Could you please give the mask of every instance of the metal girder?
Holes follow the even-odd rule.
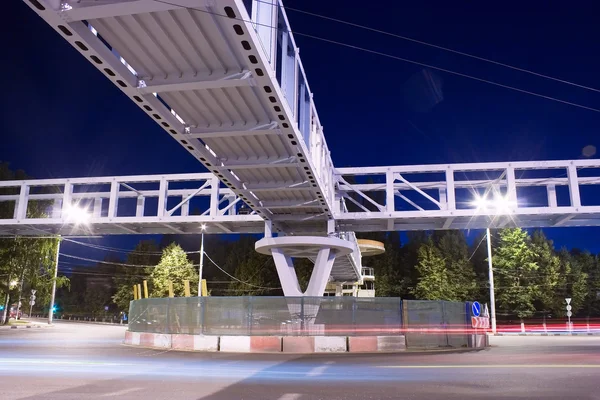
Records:
[[[57,4],[53,8],[59,12],[64,19],[70,22],[112,17],[119,17],[143,13],[158,12],[174,10],[184,7],[197,7],[203,4],[203,1],[195,0],[171,0],[167,3],[158,2],[153,0],[106,0],[104,1],[75,0],[71,1],[45,1],[46,4]]]
[[[253,85],[250,71],[244,71],[235,74],[217,77],[208,76],[200,77],[181,77],[169,79],[151,78],[153,79],[139,79],[137,87],[138,91],[142,94],[148,94],[179,91],[202,90],[210,89],[227,88],[249,86]]]

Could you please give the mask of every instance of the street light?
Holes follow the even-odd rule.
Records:
[[[90,215],[87,210],[87,208],[80,208],[77,204],[73,205],[66,204],[64,210],[63,210],[65,218],[68,222],[72,222],[76,225],[88,224],[90,219]],[[52,282],[51,300],[49,308],[48,324],[52,324],[53,320],[53,315],[56,310],[55,306],[56,284],[58,270],[61,236],[57,234],[58,241],[55,260],[55,267],[53,283]]]
[[[202,277],[203,271],[204,249],[204,232],[206,228],[206,224],[202,224],[201,227],[201,246],[200,253],[199,270],[199,274],[198,293],[198,297],[202,296]]]
[[[488,199],[486,195],[481,196],[476,194],[473,204],[477,209],[477,211],[493,211],[497,215],[507,215],[512,213],[512,208],[515,204],[509,198],[498,193],[496,193],[493,199]],[[495,303],[495,295],[492,259],[491,236],[489,226],[486,230],[487,251],[488,259],[489,290],[490,292],[490,312],[492,333],[495,335],[497,331]]]

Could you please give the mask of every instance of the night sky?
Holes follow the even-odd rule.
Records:
[[[600,113],[569,106],[411,64],[297,35],[296,40],[336,167],[441,163],[561,159],[580,159],[584,146],[600,146]],[[1,41],[4,56],[0,68],[2,78],[0,159],[36,178],[199,172],[205,169],[20,0],[4,3]],[[353,22],[451,48],[599,89],[600,59],[596,52],[600,30],[594,10],[562,4],[558,7],[503,4],[503,9],[480,3],[381,1],[374,2],[331,0],[325,1],[287,0],[284,5]],[[600,93],[562,84],[410,42],[288,11],[288,17],[294,31],[367,48],[600,109]],[[599,228],[573,228],[546,230],[557,246],[578,247],[600,253]],[[130,248],[137,239],[112,238],[102,243]]]

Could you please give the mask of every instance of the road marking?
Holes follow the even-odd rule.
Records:
[[[297,393],[287,393],[283,395],[277,400],[295,400],[299,399],[302,395]]]
[[[315,376],[322,375],[322,374],[328,367],[328,365],[330,365],[334,363],[333,361],[328,361],[324,365],[317,367],[313,368],[312,370],[307,373],[307,376]]]
[[[129,388],[118,391],[109,393],[106,393],[100,396],[101,397],[109,397],[118,396],[136,391],[141,390],[141,388]]]
[[[380,366],[375,366],[378,368],[390,368],[413,369],[426,369],[449,368],[570,368],[600,368],[600,364],[508,364],[504,365],[402,365]]]

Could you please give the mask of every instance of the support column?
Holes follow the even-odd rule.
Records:
[[[256,243],[255,248],[259,253],[272,255],[285,297],[302,297],[306,296],[319,297],[323,296],[336,257],[346,256],[352,253],[354,249],[353,243],[342,239],[331,237],[313,237],[291,236],[273,238],[268,236]],[[306,291],[302,293],[293,263],[293,258],[307,258],[316,260]],[[270,233],[268,228],[270,224],[266,223],[266,235]]]

